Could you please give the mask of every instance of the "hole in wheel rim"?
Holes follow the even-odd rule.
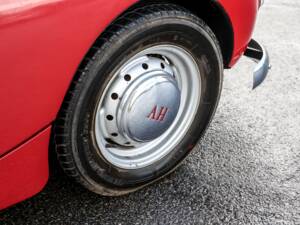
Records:
[[[106,116],[107,120],[111,121],[115,118],[111,115],[108,115]]]
[[[124,77],[125,81],[130,81],[131,80],[131,76],[128,74],[127,73]]]
[[[118,97],[119,97],[117,93],[112,93],[111,98],[114,100],[118,99]]]
[[[148,64],[144,63],[142,65],[143,69],[147,70],[149,68]]]

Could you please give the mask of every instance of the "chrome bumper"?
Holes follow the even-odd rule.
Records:
[[[254,60],[257,64],[257,65],[254,70],[254,72],[253,89],[257,88],[265,79],[267,76],[268,72],[271,67],[268,53],[264,47],[254,40],[252,39],[249,44],[244,54],[245,56]]]

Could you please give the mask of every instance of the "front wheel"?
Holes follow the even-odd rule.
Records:
[[[169,4],[152,4],[129,11],[113,23],[100,37],[82,64],[68,92],[55,126],[54,134],[58,158],[65,172],[90,190],[103,195],[120,195],[134,191],[162,177],[172,171],[190,152],[205,131],[215,111],[221,91],[223,70],[220,50],[215,36],[204,22],[188,11],[175,5]]]

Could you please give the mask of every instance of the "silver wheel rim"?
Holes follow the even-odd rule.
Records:
[[[110,164],[123,169],[140,169],[154,164],[172,152],[173,149],[182,141],[193,122],[199,106],[201,97],[201,77],[197,64],[191,54],[183,48],[173,45],[157,45],[146,49],[138,53],[123,64],[113,75],[99,100],[98,106],[96,111],[94,129],[96,142],[99,148],[99,152]],[[167,119],[163,118],[166,117],[165,111],[168,112]],[[155,95],[154,100],[148,98]],[[169,106],[172,110],[167,111]],[[165,107],[160,104],[169,105]],[[142,118],[147,122],[141,121]],[[167,121],[159,121],[162,119]]]

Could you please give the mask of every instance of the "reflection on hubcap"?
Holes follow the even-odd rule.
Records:
[[[118,117],[118,127],[122,135],[134,141],[143,142],[151,141],[160,136],[167,130],[174,120],[177,114],[180,104],[180,91],[176,81],[171,73],[169,73],[161,68],[161,60],[149,57],[149,59],[145,60],[149,66],[148,71],[139,71],[140,73],[134,81],[127,88],[120,103],[120,106],[117,113]],[[128,74],[133,74],[135,68],[130,68],[130,70],[125,72]],[[133,66],[139,66],[139,62],[138,64]]]
[[[126,169],[135,169],[144,167],[152,164],[158,161],[174,148],[184,136],[192,122],[198,107],[201,95],[200,88],[201,80],[197,65],[191,55],[183,49],[172,45],[162,45],[149,48],[139,53],[128,61],[114,74],[101,97],[96,114],[95,121],[95,136],[100,152],[109,162],[118,167]]]

